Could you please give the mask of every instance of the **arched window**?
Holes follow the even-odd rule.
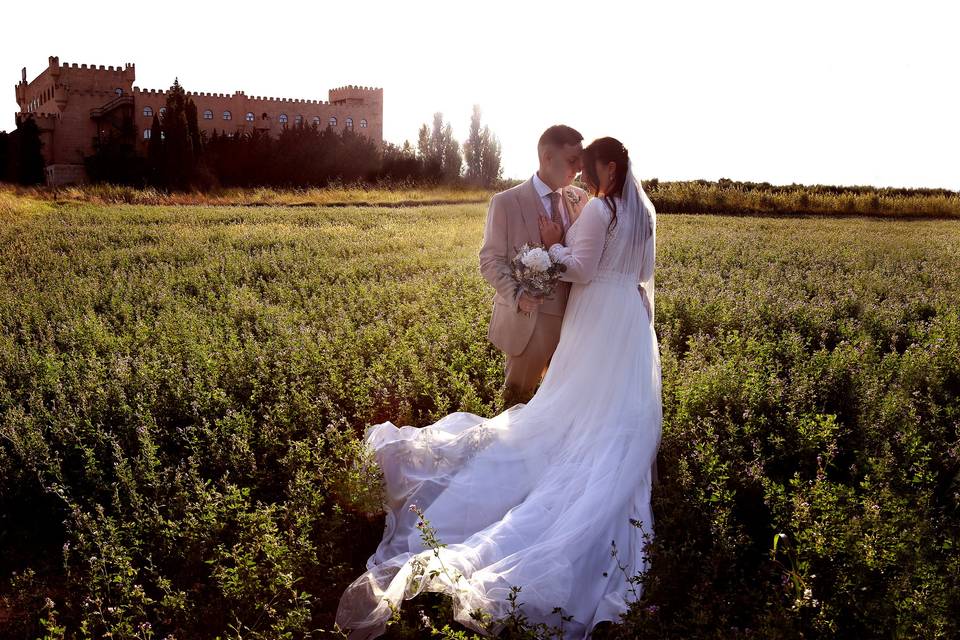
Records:
[[[143,116],[148,117],[152,117],[153,115],[153,111],[152,107],[146,105],[143,109]]]
[[[255,116],[253,112],[247,112],[245,116],[246,121],[249,122],[254,122],[255,118]]]
[[[161,140],[164,140],[165,138],[165,132],[161,131]]]
[[[282,112],[279,116],[279,122],[282,124],[287,124],[288,122],[288,118],[287,114],[283,113]]]
[[[361,119],[360,122],[360,128],[367,128],[368,124],[368,121],[365,119]]]
[[[203,118],[206,120],[212,120],[214,116],[213,111],[209,109],[206,109],[203,114]]]
[[[159,109],[159,113],[161,116],[165,114],[167,110],[166,107],[162,107]]]
[[[352,117],[347,117],[345,123],[345,124],[348,129],[352,129],[354,123]]]
[[[319,116],[314,116],[312,119],[312,124],[318,126],[320,125],[321,120]]]
[[[337,126],[337,119],[335,116],[331,116],[328,121],[329,125],[333,127]]]
[[[299,114],[295,117],[295,124],[299,126],[303,123],[303,116]]]
[[[122,96],[123,94],[123,89],[121,88],[117,88],[116,87],[115,92],[117,96]]]
[[[143,132],[143,139],[148,140],[151,138],[151,133],[152,133],[150,128],[146,128]]]
[[[227,120],[228,121],[232,119],[232,115],[230,111],[226,109],[223,113],[223,120]]]

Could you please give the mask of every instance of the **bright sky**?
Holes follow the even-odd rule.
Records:
[[[0,10],[0,75],[7,82],[0,101],[0,131],[14,128],[15,86],[24,65],[32,80],[55,54],[63,62],[112,65],[135,62],[139,87],[163,89],[176,77],[189,90],[326,100],[328,88],[351,84],[384,87],[384,137],[391,142],[415,141],[418,127],[439,110],[452,122],[458,140],[466,138],[472,104],[481,104],[483,119],[501,139],[506,177],[527,178],[536,168],[535,142],[545,127],[560,122],[578,128],[588,141],[609,134],[625,142],[640,176],[662,179],[726,178],[757,181],[960,188],[960,3],[922,1],[671,2],[455,1],[278,2],[87,2],[47,0],[42,11],[26,2],[5,3]]]

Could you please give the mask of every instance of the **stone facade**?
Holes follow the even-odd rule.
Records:
[[[47,68],[29,83],[24,67],[21,80],[15,87],[20,118],[32,117],[40,128],[48,184],[62,184],[84,180],[83,157],[93,153],[98,139],[103,136],[125,115],[132,115],[140,152],[146,154],[147,140],[153,117],[166,103],[167,90],[142,89],[135,86],[135,64],[128,63],[121,67],[60,63],[58,57],[50,56]],[[255,128],[277,135],[283,127],[295,125],[300,117],[308,127],[315,121],[321,127],[330,126],[337,130],[352,127],[354,131],[382,143],[383,111],[383,88],[350,86],[329,90],[327,101],[254,96],[247,96],[243,90],[228,94],[201,92],[186,92],[197,106],[199,127],[209,135],[215,130],[229,134]]]

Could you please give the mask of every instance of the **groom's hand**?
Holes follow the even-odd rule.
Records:
[[[541,238],[542,243],[548,248],[553,245],[561,242],[564,235],[563,226],[542,217],[538,219]]]
[[[534,311],[543,303],[543,299],[530,296],[525,293],[522,293],[518,301],[518,306],[520,310],[526,314],[532,313]]]

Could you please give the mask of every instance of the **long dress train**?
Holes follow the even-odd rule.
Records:
[[[560,626],[560,615],[573,617],[563,624],[566,638],[585,638],[600,621],[616,621],[641,589],[627,579],[646,569],[645,536],[652,536],[651,472],[660,442],[662,421],[660,362],[649,294],[637,286],[652,274],[652,208],[639,186],[642,206],[620,197],[617,227],[609,231],[610,211],[601,199],[591,200],[568,232],[569,250],[557,251],[568,265],[572,285],[555,354],[538,391],[527,404],[519,404],[491,418],[458,411],[422,428],[384,423],[369,427],[364,436],[384,474],[387,494],[385,530],[381,542],[367,562],[367,571],[348,586],[341,598],[335,621],[356,640],[382,635],[393,607],[425,590],[450,593],[456,621],[483,634],[487,630],[469,615],[477,608],[499,619],[508,614],[510,586],[520,586],[519,603],[529,622]],[[438,557],[424,545],[411,504],[419,507],[443,544]]]

